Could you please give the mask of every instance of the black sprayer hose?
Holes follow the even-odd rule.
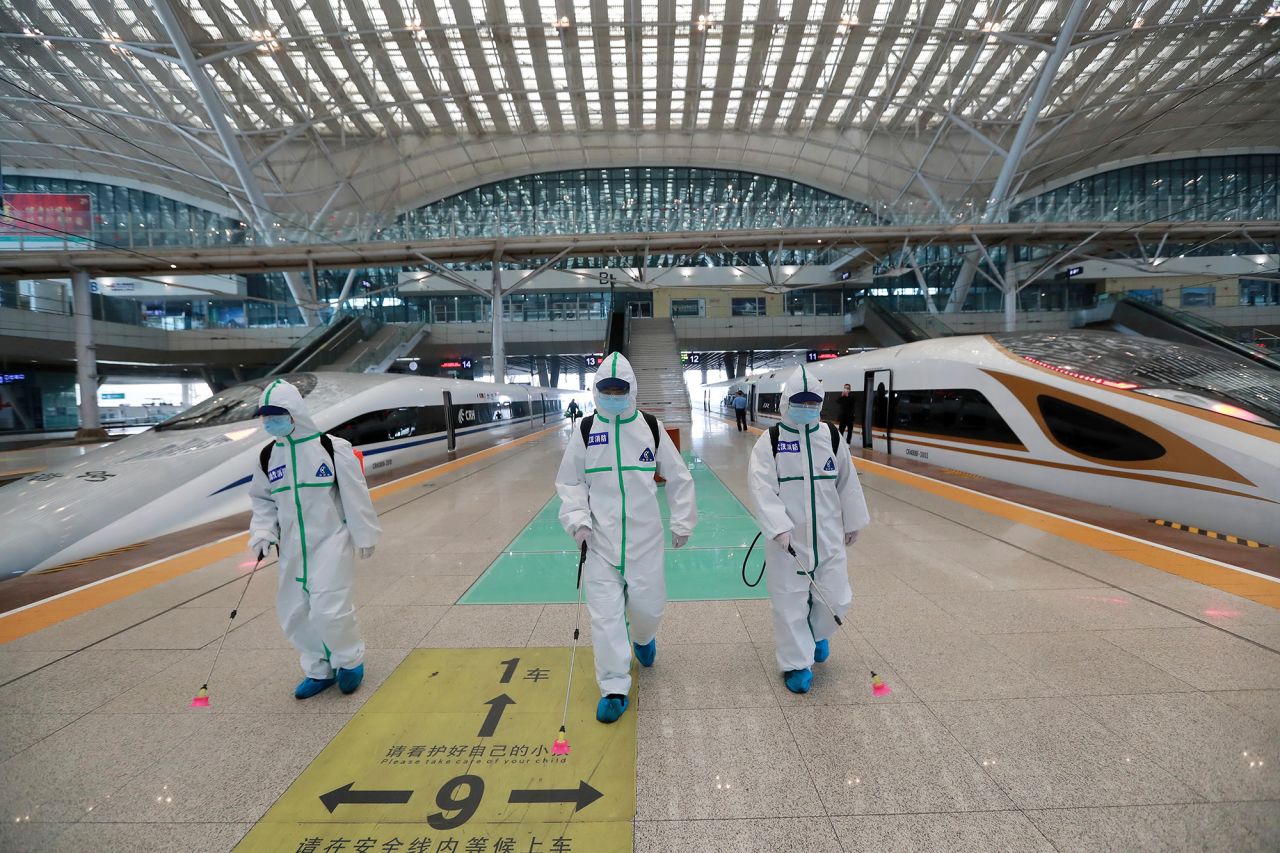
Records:
[[[743,561],[741,569],[742,579],[745,585],[752,588],[757,587],[762,580],[765,569],[765,563],[762,561],[760,572],[755,581],[752,582],[747,579],[747,564],[752,553],[756,543],[762,534],[758,532],[749,547]]]

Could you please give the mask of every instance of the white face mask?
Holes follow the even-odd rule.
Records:
[[[612,395],[600,394],[598,404],[600,409],[606,413],[612,415],[618,415],[626,411],[630,404],[629,395]]]
[[[816,404],[796,404],[792,403],[790,407],[790,415],[795,422],[801,424],[809,424],[814,423],[819,419],[820,413],[820,406]]]

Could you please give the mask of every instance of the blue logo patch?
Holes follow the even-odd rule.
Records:
[[[588,437],[588,446],[605,445],[609,444],[609,435],[606,431],[599,433],[590,433]]]
[[[286,466],[282,465],[272,469],[268,472],[268,481],[273,483],[283,479],[286,470]]]
[[[646,448],[639,458],[639,462],[653,462],[654,458],[653,454],[649,448]]]
[[[323,463],[317,470],[315,474],[316,477],[333,477],[333,473],[330,469],[327,463]]]
[[[778,453],[800,453],[800,443],[798,440],[794,441],[779,440],[778,445]]]
[[[824,471],[835,471],[836,469],[833,459],[829,457],[825,464],[823,468]]]

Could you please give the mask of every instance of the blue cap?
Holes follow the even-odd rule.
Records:
[[[285,415],[290,415],[289,411],[282,407],[274,405],[262,405],[257,410],[254,416]]]
[[[625,392],[629,391],[630,387],[629,383],[622,379],[615,377],[606,377],[596,382],[596,388],[601,391],[618,390]]]
[[[788,398],[790,403],[822,403],[822,397],[815,392],[809,391],[802,391],[792,395]]]

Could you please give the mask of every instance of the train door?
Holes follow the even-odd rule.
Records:
[[[545,426],[547,422],[547,398],[545,394],[540,394],[542,414],[542,422]]]
[[[447,441],[447,450],[452,454],[456,449],[456,439],[452,398],[451,392],[443,391],[443,401],[445,416],[445,422]]]
[[[748,409],[751,422],[754,423],[756,419],[757,391],[757,387],[754,383],[749,386],[749,402]]]
[[[883,428],[886,442],[886,453],[891,454],[891,419],[889,415],[890,402],[893,392],[892,371],[888,369],[867,370],[864,374],[864,410],[862,414],[862,447],[867,448],[874,448],[874,428]]]

